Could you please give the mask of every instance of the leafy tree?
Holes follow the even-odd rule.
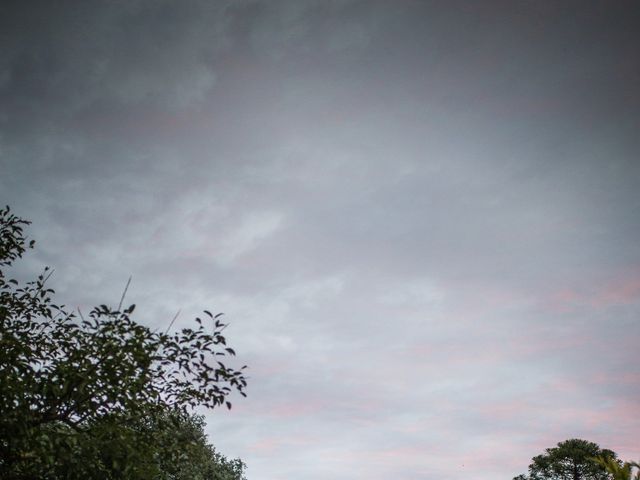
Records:
[[[159,467],[165,478],[175,480],[239,480],[244,479],[243,472],[246,465],[239,459],[229,460],[207,443],[204,431],[204,418],[200,416],[190,416],[175,411],[171,414],[163,416],[143,426],[154,440],[159,458]]]
[[[204,420],[202,416],[191,415],[177,410],[173,410],[148,417],[131,419],[125,423],[118,418],[105,418],[89,426],[85,432],[85,441],[76,443],[71,462],[57,463],[54,478],[76,479],[93,478],[140,479],[169,480],[244,480],[244,464],[240,459],[229,460],[208,443],[204,430]],[[126,448],[130,444],[136,444],[136,449]]]
[[[24,227],[30,223],[16,216],[8,208],[0,209],[0,479],[61,478],[158,478],[162,467],[169,478],[184,478],[175,473],[170,475],[162,460],[185,454],[184,445],[167,442],[172,435],[166,419],[173,419],[173,425],[182,432],[191,431],[199,440],[201,453],[209,450],[202,446],[201,425],[187,413],[196,406],[211,408],[231,404],[226,397],[234,390],[245,396],[246,380],[243,371],[230,368],[219,360],[223,356],[236,354],[226,343],[220,316],[206,311],[204,320],[197,318],[195,328],[185,328],[173,333],[153,331],[131,319],[135,306],[113,309],[103,305],[94,309],[87,318],[78,317],[53,302],[54,291],[45,285],[52,272],[47,268],[36,280],[23,284],[8,276],[11,266],[35,244],[24,235]],[[158,432],[164,432],[162,448],[153,440]],[[225,478],[206,476],[194,476],[190,478]]]
[[[640,464],[633,462],[626,462],[622,463],[612,458],[602,457],[596,457],[594,460],[605,468],[610,475],[612,480],[640,480]],[[634,476],[633,473],[634,467],[638,469]]]
[[[570,439],[563,442],[558,443],[556,447],[546,449],[544,454],[533,457],[532,462],[529,466],[529,474],[516,476],[513,480],[609,480],[610,477],[606,469],[602,464],[595,461],[593,457],[600,457],[616,462],[616,455],[612,450],[602,449],[595,443],[579,439]]]

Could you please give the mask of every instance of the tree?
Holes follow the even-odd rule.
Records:
[[[626,462],[622,463],[612,458],[600,457],[596,457],[594,460],[605,468],[610,475],[612,480],[640,480],[640,464],[633,462]],[[634,476],[633,473],[634,467],[638,469]]]
[[[153,331],[131,319],[135,306],[113,309],[103,305],[94,309],[87,318],[78,317],[53,302],[54,291],[45,285],[52,272],[48,268],[35,280],[23,284],[8,276],[12,265],[34,246],[34,241],[28,242],[23,229],[30,223],[16,216],[7,207],[0,210],[0,479],[59,478],[156,478],[163,458],[171,458],[171,453],[184,454],[183,450],[161,449],[150,439],[166,419],[180,419],[177,425],[184,430],[189,425],[196,431],[197,424],[188,414],[195,407],[232,406],[227,397],[234,390],[245,396],[246,379],[242,368],[236,371],[220,361],[222,356],[235,354],[222,334],[226,324],[206,310],[204,320],[196,317],[195,328],[185,328],[173,333]]]
[[[204,417],[173,410],[149,417],[133,419],[129,422],[121,422],[113,418],[105,418],[91,425],[86,431],[85,441],[77,444],[73,453],[72,462],[59,463],[54,473],[55,478],[67,479],[106,478],[170,480],[244,480],[244,464],[240,459],[229,460],[208,443],[204,430]],[[125,447],[133,443],[138,446],[134,449],[129,449]]]
[[[529,474],[517,476],[513,480],[609,480],[610,477],[606,469],[602,464],[595,461],[595,457],[599,457],[616,462],[617,455],[612,451],[607,449],[602,449],[595,443],[579,439],[570,439],[563,442],[558,443],[556,447],[546,449],[544,454],[533,457],[532,462],[529,466]]]
[[[239,459],[229,460],[217,451],[207,442],[204,430],[204,418],[200,416],[185,415],[177,411],[141,426],[149,432],[160,460],[159,464],[160,470],[168,479],[177,480],[242,480],[245,467],[244,463]]]

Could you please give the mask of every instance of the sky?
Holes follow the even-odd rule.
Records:
[[[59,301],[85,311],[102,302],[116,305],[130,275],[127,302],[137,304],[136,319],[154,328],[167,325],[180,309],[176,328],[189,325],[203,309],[225,313],[228,340],[249,370],[248,398],[232,397],[233,409],[206,412],[209,438],[223,454],[245,460],[249,480],[508,479],[525,471],[532,457],[568,438],[584,438],[616,451],[624,460],[640,460],[640,93],[640,4],[635,1],[196,1],[87,1],[3,2],[0,9],[0,202],[31,221],[37,248],[19,267],[25,278],[50,265]]]

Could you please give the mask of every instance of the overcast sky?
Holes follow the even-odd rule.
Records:
[[[507,479],[526,470],[531,457],[567,438],[580,437],[614,450],[625,460],[640,460],[640,4],[635,1],[160,1],[2,2],[0,9],[0,201],[31,221],[38,251],[23,262],[24,272],[36,273],[46,264],[56,269],[52,284],[67,305],[88,309],[98,303],[117,304],[129,274],[133,277],[127,300],[138,305],[137,320],[162,327],[181,309],[178,325],[187,325],[203,309],[226,313],[228,340],[251,370],[248,398],[234,397],[234,409],[207,414],[210,439],[223,454],[245,460],[249,480]]]

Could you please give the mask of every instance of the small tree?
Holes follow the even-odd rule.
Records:
[[[231,409],[227,396],[234,390],[245,396],[246,381],[243,371],[230,368],[219,360],[223,356],[236,354],[226,343],[220,316],[206,311],[204,319],[197,318],[195,328],[185,328],[173,333],[153,331],[131,319],[135,306],[115,310],[103,305],[94,309],[87,318],[79,318],[53,302],[54,291],[45,285],[51,273],[48,268],[35,280],[23,285],[8,276],[8,270],[35,242],[28,242],[23,229],[30,223],[14,215],[7,206],[0,210],[0,478],[151,478],[144,469],[149,463],[127,461],[144,454],[144,446],[139,443],[140,430],[129,428],[145,419],[158,419],[186,413],[195,406],[212,408],[224,405]],[[97,460],[91,475],[78,465],[79,453],[99,444],[102,437],[112,439],[116,434],[118,454],[111,455],[112,465]]]
[[[556,447],[546,449],[544,454],[533,457],[532,462],[529,466],[529,475],[520,475],[513,480],[609,480],[609,475],[604,466],[594,460],[594,457],[600,457],[616,462],[616,455],[612,450],[602,449],[595,443],[579,439],[572,439],[558,443]]]

